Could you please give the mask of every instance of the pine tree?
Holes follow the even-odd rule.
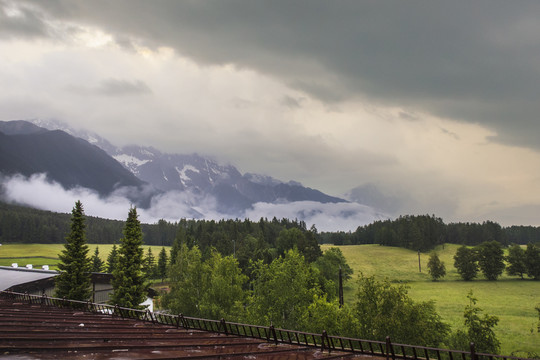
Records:
[[[147,254],[143,261],[143,272],[145,275],[146,279],[154,279],[157,271],[156,268],[155,258],[150,247],[148,247]]]
[[[107,261],[106,270],[107,272],[112,274],[116,268],[118,263],[118,252],[116,244],[114,244],[108,256]]]
[[[164,247],[163,246],[158,256],[157,273],[157,277],[161,279],[163,282],[166,277],[167,273],[168,261],[167,253]]]
[[[94,254],[91,259],[91,271],[94,272],[102,272],[104,267],[104,263],[101,259],[99,255],[99,247],[96,247],[95,250]]]
[[[89,249],[86,243],[85,230],[85,218],[81,201],[77,201],[72,211],[71,226],[70,232],[66,239],[67,243],[59,256],[60,262],[57,266],[61,272],[55,279],[56,290],[55,297],[84,301],[88,300],[91,294],[90,266],[90,262],[87,256]]]
[[[138,219],[136,208],[132,207],[130,209],[123,233],[124,237],[120,240],[119,257],[117,266],[113,273],[114,277],[113,282],[114,291],[111,297],[111,302],[122,307],[137,309],[141,309],[140,304],[145,300],[144,275],[142,270],[143,260],[142,235],[141,225]]]

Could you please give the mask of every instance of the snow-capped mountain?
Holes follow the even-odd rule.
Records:
[[[52,130],[59,129],[75,137],[81,138],[102,149],[142,181],[152,185],[156,189],[164,192],[173,191],[188,192],[200,198],[210,196],[217,201],[216,210],[220,212],[235,215],[241,215],[254,204],[259,202],[270,203],[283,203],[295,201],[312,201],[322,203],[328,203],[347,202],[345,200],[327,195],[317,190],[306,187],[296,181],[283,182],[266,175],[248,173],[243,175],[233,165],[222,165],[210,158],[194,154],[184,155],[163,153],[154,148],[131,145],[123,147],[116,147],[108,141],[97,134],[84,130],[74,129],[61,122],[53,120],[36,119],[31,122],[40,127]]]
[[[294,181],[284,182],[267,175],[249,173],[241,174],[235,166],[221,164],[211,158],[195,154],[168,154],[151,147],[135,146],[117,147],[98,135],[85,130],[76,130],[60,122],[40,119],[31,121],[3,122],[0,135],[5,137],[5,151],[0,151],[0,161],[4,156],[11,173],[20,173],[26,176],[37,173],[48,174],[48,180],[57,182],[67,189],[79,186],[98,191],[105,204],[116,203],[121,195],[143,209],[147,222],[163,218],[176,222],[180,217],[210,218],[236,218],[284,217],[304,220],[308,225],[316,224],[319,229],[328,231],[353,230],[358,226],[388,217],[371,207],[328,195]],[[38,155],[49,152],[52,156],[45,161],[37,161],[27,156],[19,160],[14,159],[27,151],[21,145],[16,148],[18,152],[12,152],[9,144],[25,134],[42,139],[43,150]],[[114,164],[140,183],[135,184],[124,175],[121,181],[111,179],[101,191],[94,185],[107,179]],[[70,149],[54,154],[60,142],[72,144]],[[33,198],[10,200],[31,204]],[[54,162],[55,157],[66,160]],[[99,167],[92,167],[98,159]],[[47,164],[53,165],[57,168],[47,168]],[[48,143],[48,138],[57,139]],[[115,167],[115,174],[121,174]],[[76,153],[81,156],[70,156]],[[12,181],[10,186],[17,183]]]

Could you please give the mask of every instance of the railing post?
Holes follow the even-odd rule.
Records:
[[[225,334],[228,335],[228,332],[226,323],[224,318],[221,318],[220,323],[221,326],[223,327],[224,331]]]
[[[269,329],[274,339],[275,345],[279,344],[278,343],[277,335],[275,329],[273,325],[270,325]]]
[[[476,352],[475,347],[475,346],[474,342],[471,342],[470,345],[471,360],[477,360]]]
[[[395,358],[395,354],[393,350],[393,348],[390,337],[388,335],[386,338],[386,359],[389,360],[391,354],[391,358],[394,360]]]

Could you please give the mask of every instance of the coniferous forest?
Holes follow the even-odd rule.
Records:
[[[307,238],[303,246],[309,248],[313,242],[340,245],[375,244],[400,247],[416,250],[427,251],[440,244],[450,243],[475,246],[488,241],[497,241],[503,245],[536,243],[540,243],[540,227],[528,226],[517,226],[503,227],[496,222],[488,221],[481,223],[453,223],[445,224],[442,219],[434,216],[424,215],[416,216],[408,215],[392,220],[377,221],[364,226],[360,226],[353,232],[318,232],[314,226],[308,230],[304,221],[285,219],[259,219],[255,221],[247,219],[213,220],[196,220],[180,219],[176,224],[162,220],[154,224],[142,224],[144,243],[148,245],[172,246],[180,226],[188,240],[197,244],[202,251],[212,246],[224,254],[231,254],[236,250],[240,251],[248,235],[273,251],[283,252],[288,245],[276,242],[282,229],[297,229]],[[69,229],[70,215],[39,210],[0,202],[0,243],[63,243]],[[100,244],[108,244],[115,243],[121,238],[124,221],[103,219],[87,216],[87,238],[89,243]]]

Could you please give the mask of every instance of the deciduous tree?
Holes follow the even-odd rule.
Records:
[[[540,280],[540,248],[533,244],[529,242],[525,251],[525,261],[527,269],[527,275],[532,278],[536,280]]]
[[[428,266],[428,271],[431,276],[433,281],[436,281],[446,275],[446,270],[444,262],[441,261],[437,253],[433,251],[430,255],[427,266]]]
[[[477,300],[474,296],[471,290],[467,296],[469,300],[469,304],[465,306],[464,315],[464,319],[465,330],[459,330],[451,337],[450,344],[452,348],[467,351],[471,342],[475,344],[476,351],[481,353],[498,354],[500,349],[500,343],[493,329],[497,325],[499,320],[497,316],[487,314],[481,315],[482,309],[476,306]]]
[[[519,276],[522,280],[527,271],[527,268],[525,258],[525,252],[520,245],[514,245],[509,248],[508,256],[506,256],[506,260],[508,264],[506,268],[508,275],[515,276]]]
[[[503,272],[505,268],[504,258],[504,252],[502,246],[499,242],[495,241],[488,241],[490,242],[485,242],[477,246],[477,256],[479,267],[482,272],[487,279],[491,281],[497,280],[497,279]]]
[[[448,334],[450,327],[444,322],[436,311],[434,302],[415,302],[410,298],[404,285],[392,285],[388,280],[378,281],[373,277],[365,277],[361,275],[358,281],[358,289],[354,305],[355,313],[359,323],[358,330],[358,337],[382,341],[388,336],[394,341],[407,344],[420,344],[426,346],[436,346],[443,341]]]
[[[474,279],[477,275],[478,271],[478,267],[476,255],[474,249],[467,248],[466,246],[461,246],[456,252],[454,256],[454,265],[463,280],[468,281]]]

